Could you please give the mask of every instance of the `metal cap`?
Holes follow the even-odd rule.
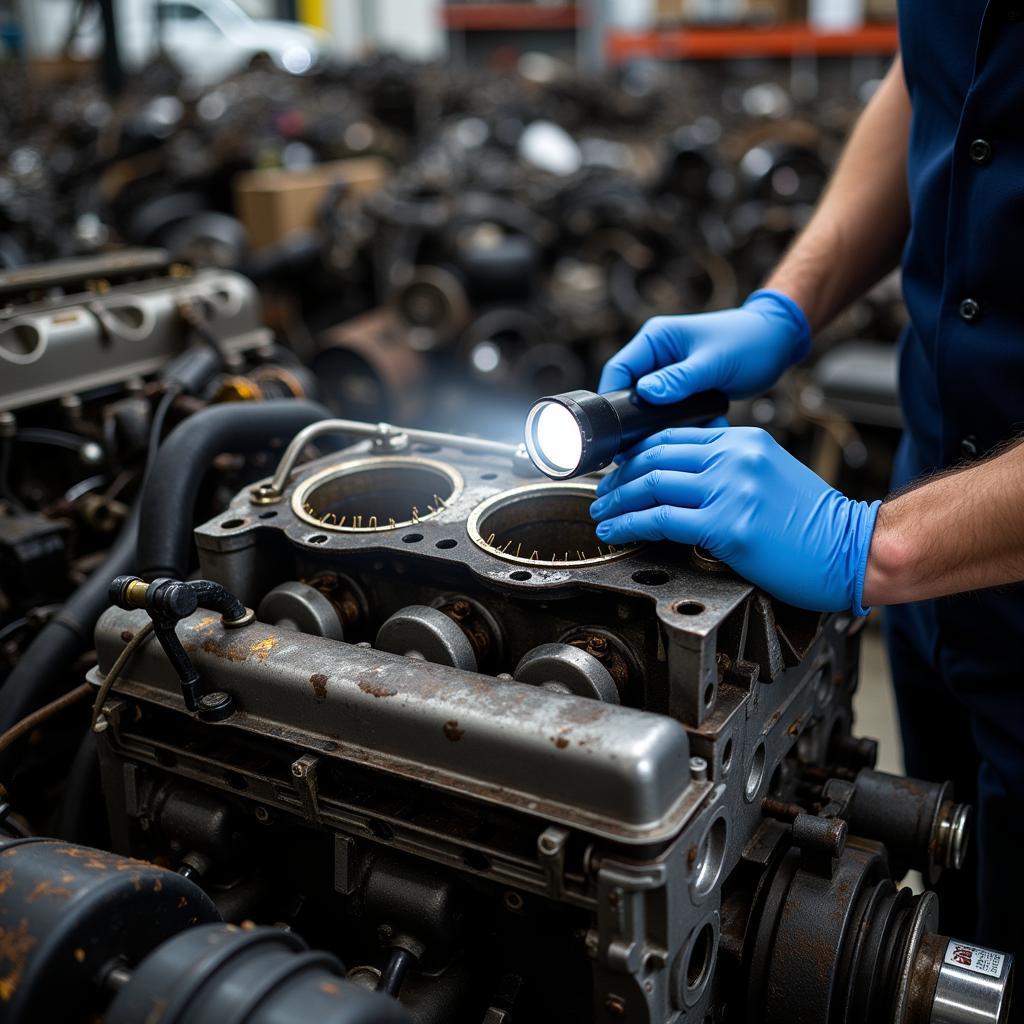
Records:
[[[1009,1018],[1014,962],[1011,955],[990,950],[968,943],[950,939],[940,965],[929,1024],[1005,1024]]]

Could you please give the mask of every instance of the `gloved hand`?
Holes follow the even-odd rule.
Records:
[[[857,614],[867,614],[861,605],[867,559],[879,503],[870,504],[846,498],[778,445],[767,432],[754,427],[697,428],[671,428],[645,440],[627,452],[621,466],[601,480],[590,512],[599,522],[597,534],[601,541],[619,545],[630,541],[663,539],[702,547],[756,585],[790,604],[818,611],[852,610]]]
[[[754,292],[741,308],[703,314],[655,317],[645,323],[637,335],[606,364],[599,382],[600,393],[636,385],[640,397],[656,405],[678,401],[700,391],[717,388],[731,398],[748,397],[769,388],[789,366],[805,357],[810,347],[810,328],[800,307],[788,296],[768,289]]]

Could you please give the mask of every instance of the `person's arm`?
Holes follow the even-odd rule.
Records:
[[[812,219],[770,277],[764,287],[789,295],[804,312],[813,332],[825,326],[853,300],[897,266],[910,222],[906,167],[911,109],[901,60],[898,56],[855,126],[836,169]]]
[[[888,500],[880,508],[870,546],[863,595],[864,605],[885,605],[914,601],[1016,582],[1024,581],[1024,444],[1019,444],[980,464],[941,475]]]
[[[666,540],[701,546],[755,584],[791,604],[820,611],[851,610],[863,615],[865,607],[905,602],[1024,581],[1024,441],[980,464],[938,476],[883,503],[851,500],[827,484],[759,428],[671,428],[635,445],[617,468],[600,481],[591,513],[598,522],[599,540],[616,545],[639,540]]]
[[[910,111],[901,62],[898,57],[857,123],[838,166],[813,218],[768,280],[766,287],[751,295],[741,308],[707,313],[652,318],[605,366],[598,386],[601,393],[635,385],[641,398],[656,404],[679,401],[699,391],[718,388],[731,398],[746,398],[769,389],[787,368],[807,356],[812,334],[896,265],[909,225],[905,154],[908,142]]]

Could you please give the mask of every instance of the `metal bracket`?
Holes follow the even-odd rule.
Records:
[[[296,781],[296,787],[299,792],[307,819],[319,823],[322,819],[318,801],[317,769],[319,762],[319,758],[306,754],[294,761],[291,766],[291,772]]]
[[[555,826],[550,826],[542,832],[538,838],[538,852],[547,880],[549,894],[555,898],[560,898],[564,890],[564,873],[565,851],[569,835],[569,830]]]

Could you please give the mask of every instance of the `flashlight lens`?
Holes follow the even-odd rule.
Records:
[[[531,454],[540,460],[538,465],[542,470],[559,475],[571,475],[579,465],[583,454],[583,439],[580,427],[572,413],[558,402],[544,402],[530,419],[529,436]]]

